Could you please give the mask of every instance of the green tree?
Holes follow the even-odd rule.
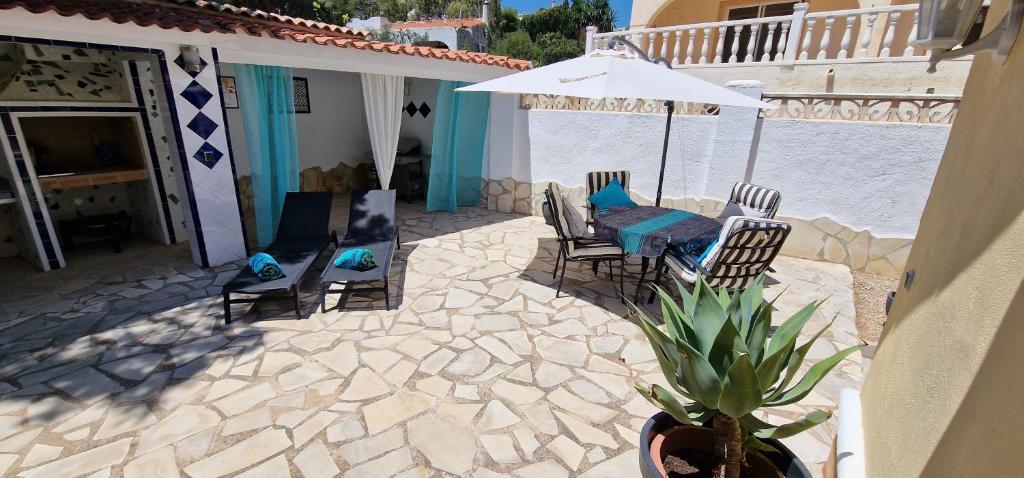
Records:
[[[493,33],[495,37],[499,38],[518,29],[519,21],[518,11],[514,8],[510,7],[505,7],[495,12],[490,22],[489,28]]]
[[[583,48],[579,41],[567,38],[558,33],[546,33],[539,36],[535,43],[538,50],[538,56],[532,60],[538,66],[545,65],[577,57],[583,53]]]
[[[476,0],[454,0],[447,5],[446,10],[446,17],[451,19],[474,18],[478,18],[480,14],[480,8]]]
[[[540,50],[533,42],[528,33],[521,31],[515,31],[506,35],[495,44],[491,49],[492,53],[509,57],[533,61],[540,56]]]

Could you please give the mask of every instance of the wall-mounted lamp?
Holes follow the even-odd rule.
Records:
[[[990,33],[968,45],[959,47],[967,36],[978,15],[984,0],[920,0],[919,8],[917,37],[913,45],[931,50],[928,73],[935,72],[938,61],[956,58],[984,51],[991,52],[995,61],[1002,63],[1012,48],[1024,19],[1024,0],[1011,0],[1010,8],[1006,15]]]
[[[194,73],[198,73],[202,71],[201,60],[199,50],[197,47],[189,45],[183,45],[179,48],[184,62],[184,68],[187,72]]]

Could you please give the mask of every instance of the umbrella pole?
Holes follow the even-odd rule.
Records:
[[[661,162],[655,206],[660,207],[662,196],[663,184],[666,166],[667,155],[672,118],[674,111],[674,102],[670,101],[666,101],[665,103],[667,114]]]

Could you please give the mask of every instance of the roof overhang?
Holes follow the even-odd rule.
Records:
[[[10,9],[0,13],[0,35],[163,49],[171,49],[181,45],[190,45],[216,48],[221,62],[258,64],[348,72],[384,74],[457,81],[479,82],[511,74],[517,71],[506,67],[368,50],[298,42],[291,40],[236,34],[193,32],[155,27],[145,27],[130,23],[119,24],[109,20],[92,20],[79,16],[63,16],[53,11],[37,14],[21,9]]]

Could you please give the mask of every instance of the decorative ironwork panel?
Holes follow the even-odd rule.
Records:
[[[846,121],[911,123],[924,124],[952,124],[956,117],[961,99],[955,96],[911,95],[853,95],[831,94],[764,94],[761,100],[779,107],[773,110],[761,110],[762,117],[772,119],[835,120]]]
[[[605,112],[653,114],[665,114],[666,106],[664,102],[652,100],[628,99],[594,99],[557,95],[547,95],[525,94],[520,96],[520,109]],[[719,105],[698,103],[675,102],[675,115],[690,115],[705,116],[718,115]]]

